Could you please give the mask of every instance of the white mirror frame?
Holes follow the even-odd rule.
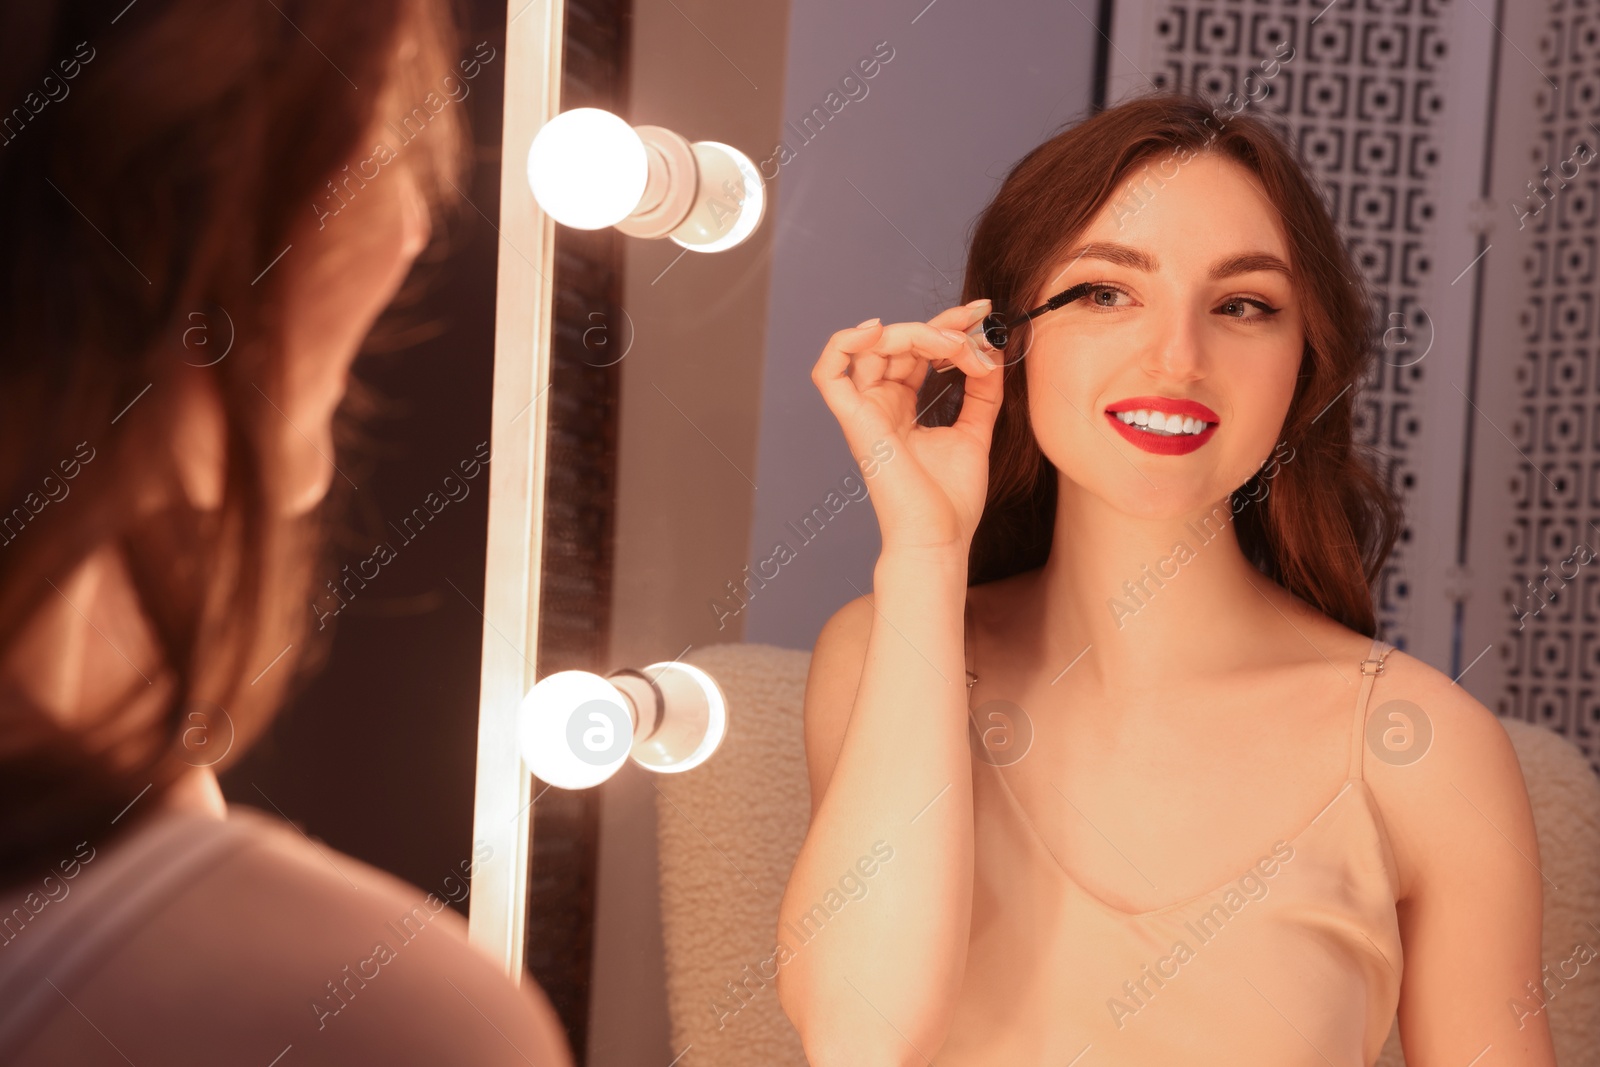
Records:
[[[517,747],[517,712],[524,693],[533,686],[538,643],[550,361],[554,224],[534,203],[526,177],[526,160],[534,133],[560,110],[564,5],[562,0],[508,0],[503,128],[485,595],[473,831],[474,855],[482,844],[492,850],[473,872],[468,920],[469,940],[494,957],[514,980],[522,980],[531,829],[531,780]]]

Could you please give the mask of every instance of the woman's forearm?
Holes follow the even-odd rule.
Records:
[[[799,1030],[813,1065],[923,1063],[942,1043],[963,975],[970,929],[974,849],[963,635],[966,555],[919,557],[885,551],[874,570],[874,614],[853,709],[831,777],[795,863],[780,908],[779,939],[796,953],[778,974],[780,999]],[[860,899],[841,898],[838,891],[842,873],[876,867]],[[869,855],[877,863],[858,866]]]

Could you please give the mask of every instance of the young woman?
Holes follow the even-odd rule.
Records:
[[[536,988],[518,988],[465,942],[465,923],[450,909],[480,852],[427,893],[318,845],[278,819],[225,807],[212,766],[238,757],[267,723],[308,643],[322,501],[336,477],[333,425],[359,345],[423,248],[462,158],[456,99],[492,56],[471,50],[460,60],[444,3],[427,0],[244,3],[204,0],[12,5],[0,19],[0,106],[19,105],[0,124],[0,615],[0,1062],[8,1064],[570,1064],[554,1013]]]
[[[1372,588],[1398,532],[1398,506],[1352,444],[1352,418],[1374,339],[1362,283],[1313,183],[1266,124],[1166,92],[1121,103],[1053,137],[1017,162],[975,228],[960,306],[924,322],[866,323],[831,335],[812,376],[857,457],[889,453],[868,482],[883,536],[872,595],[848,603],[825,625],[814,650],[804,713],[813,816],[779,914],[779,994],[813,1064],[1252,1064],[1371,1067],[1397,1018],[1409,1067],[1555,1063],[1544,1018],[1510,1010],[1541,977],[1541,874],[1529,803],[1516,756],[1494,715],[1437,671],[1378,640]],[[999,353],[973,346],[962,333],[992,309],[1009,330]],[[837,908],[836,883],[866,858],[873,868],[867,896]]]

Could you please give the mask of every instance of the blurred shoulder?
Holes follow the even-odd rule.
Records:
[[[139,919],[103,948],[94,970],[69,977],[65,990],[86,1017],[95,1019],[134,1063],[270,1062],[292,1045],[297,1064],[376,1062],[406,1065],[450,1062],[572,1067],[558,1018],[535,983],[515,984],[486,953],[466,942],[466,922],[450,905],[465,898],[471,869],[486,857],[481,848],[426,890],[318,842],[275,817],[234,805],[225,824],[194,827],[219,839],[209,858],[141,911]],[[40,1049],[62,1048],[78,1016],[59,1011],[38,1039]]]

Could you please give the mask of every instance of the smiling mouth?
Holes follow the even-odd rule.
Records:
[[[1108,412],[1109,415],[1133,429],[1157,436],[1172,437],[1197,436],[1216,423],[1209,422],[1190,416],[1182,416],[1149,409],[1135,409],[1119,412]]]

